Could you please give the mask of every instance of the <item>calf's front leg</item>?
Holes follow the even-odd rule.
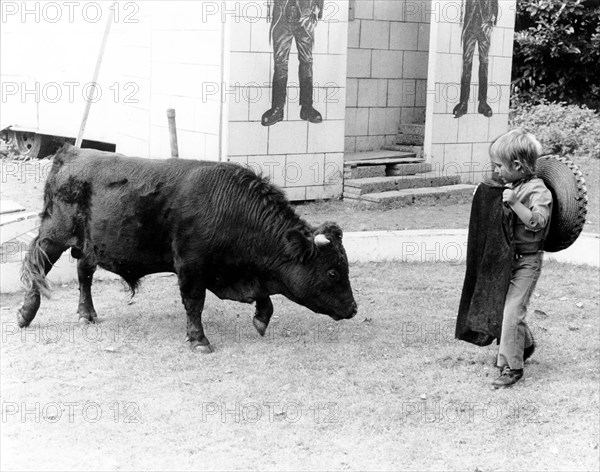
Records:
[[[92,281],[96,266],[86,258],[78,259],[77,268],[80,294],[78,308],[79,321],[84,323],[95,322],[98,317],[93,304],[91,290]]]
[[[273,306],[271,301],[268,296],[264,298],[257,299],[256,304],[256,310],[255,315],[253,319],[253,324],[256,329],[261,336],[264,336],[272,315],[273,313]]]

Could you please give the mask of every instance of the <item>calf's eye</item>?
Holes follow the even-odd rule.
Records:
[[[329,279],[333,280],[337,280],[339,279],[339,275],[336,270],[330,269],[327,273]]]

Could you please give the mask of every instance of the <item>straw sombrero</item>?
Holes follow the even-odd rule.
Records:
[[[553,209],[549,232],[543,249],[548,252],[557,252],[570,246],[577,238],[581,232],[585,223],[588,198],[584,179],[580,170],[569,158],[554,155],[544,155],[537,160],[537,174],[544,182],[551,192],[553,197]]]

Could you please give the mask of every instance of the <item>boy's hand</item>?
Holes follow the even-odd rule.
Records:
[[[503,202],[507,203],[510,207],[510,208],[525,225],[531,225],[531,221],[533,217],[532,211],[528,208],[523,205],[518,199],[516,193],[511,189],[508,188],[503,191]]]
[[[505,189],[503,192],[503,202],[505,202],[509,204],[509,205],[513,205],[518,201],[516,193],[511,189]]]

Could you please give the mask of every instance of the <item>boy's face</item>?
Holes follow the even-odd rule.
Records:
[[[524,174],[520,162],[516,161],[510,166],[504,162],[497,158],[492,158],[491,161],[493,165],[493,169],[494,171],[504,183],[511,183],[522,178]]]

